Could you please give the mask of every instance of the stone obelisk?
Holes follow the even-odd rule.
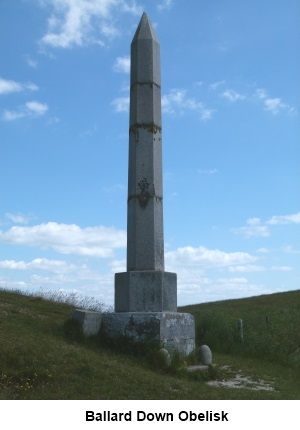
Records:
[[[160,56],[160,45],[150,22],[144,12],[131,45],[130,111],[129,138],[128,203],[127,271],[164,271],[163,207],[162,202],[162,182],[161,95]]]
[[[107,336],[113,338],[126,337],[136,342],[155,342],[165,347],[171,352],[176,350],[186,356],[193,351],[195,344],[195,327],[193,317],[189,314],[177,312],[177,274],[164,271],[163,199],[162,180],[162,133],[161,110],[160,44],[148,16],[144,12],[131,44],[130,116],[129,131],[129,159],[128,182],[127,223],[127,272],[115,273],[115,313],[103,314],[101,330]]]
[[[137,29],[131,45],[130,113],[129,134],[128,204],[127,221],[127,272],[115,274],[115,312],[121,312],[126,311],[145,312],[177,311],[177,279],[176,274],[164,271],[163,201],[162,180],[162,145],[161,100],[160,52],[160,46],[154,30],[145,12]]]

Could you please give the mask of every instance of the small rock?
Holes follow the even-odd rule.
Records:
[[[161,348],[158,352],[159,359],[162,366],[162,367],[166,368],[170,366],[171,364],[171,358],[169,353],[165,348]]]
[[[191,365],[193,366],[188,366],[186,370],[188,371],[186,372],[194,372],[201,371],[203,372],[208,370],[209,368],[209,366],[205,365]]]
[[[199,352],[200,360],[203,365],[211,365],[212,363],[212,353],[210,349],[207,345],[202,345],[201,347],[200,345]]]

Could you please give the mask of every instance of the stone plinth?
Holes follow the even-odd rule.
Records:
[[[88,310],[76,309],[73,314],[73,318],[79,322],[82,328],[84,336],[91,336],[95,335],[99,332],[101,324],[102,317],[102,313],[100,312],[90,311]]]
[[[125,338],[131,341],[144,343],[155,344],[168,350],[171,355],[176,351],[184,356],[188,356],[195,349],[195,328],[194,317],[188,313],[166,312],[121,312],[117,313],[104,313],[102,316],[101,332],[107,337],[112,339]]]
[[[177,277],[176,273],[157,271],[131,271],[115,274],[115,312],[162,312],[167,311],[172,312],[176,312],[177,308]]]

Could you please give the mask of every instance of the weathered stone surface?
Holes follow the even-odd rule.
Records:
[[[207,345],[201,345],[199,349],[200,360],[203,365],[208,365],[208,366],[212,364],[212,353],[210,349]]]
[[[145,125],[131,129],[129,140],[129,166],[128,189],[127,228],[127,271],[142,270],[164,270],[164,249],[163,226],[162,176],[161,143],[161,131],[156,128],[152,125],[147,126]]]
[[[131,85],[137,83],[153,83],[159,86],[161,85],[160,64],[160,45],[154,29],[146,13],[144,13],[137,28],[131,44]]]
[[[103,313],[101,331],[106,336],[113,339],[124,337],[134,342],[142,342],[157,343],[167,350],[172,355],[175,351],[179,351],[183,356],[187,356],[195,349],[195,328],[194,319],[192,315],[186,313],[168,312],[147,312],[143,313],[135,312],[122,312],[118,313]]]
[[[88,310],[76,309],[73,314],[73,318],[79,322],[82,328],[84,336],[90,336],[95,335],[99,332],[101,324],[102,318],[102,313],[100,312],[90,311]]]
[[[162,182],[162,153],[161,108],[160,45],[151,23],[144,12],[131,45],[131,70],[129,152],[128,187],[127,228],[127,272],[115,274],[115,312],[148,312],[177,311],[177,274],[164,272],[163,196]]]
[[[144,12],[131,45],[130,114],[129,147],[128,192],[127,235],[127,271],[140,271],[144,270],[163,271],[164,267],[163,209],[162,200],[163,196],[162,189],[162,147],[161,124],[161,99],[160,76],[160,46],[154,30],[146,14]]]
[[[174,273],[158,271],[133,271],[131,272],[115,273],[115,312],[160,312],[167,311],[176,312],[177,308],[177,275]]]

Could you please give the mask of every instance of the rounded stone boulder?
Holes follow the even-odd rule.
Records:
[[[201,345],[199,349],[199,356],[200,360],[203,365],[211,365],[212,363],[212,353],[210,348],[206,345]]]
[[[158,352],[158,356],[160,364],[163,368],[168,368],[171,364],[171,358],[169,353],[167,349],[163,348],[161,348]]]

